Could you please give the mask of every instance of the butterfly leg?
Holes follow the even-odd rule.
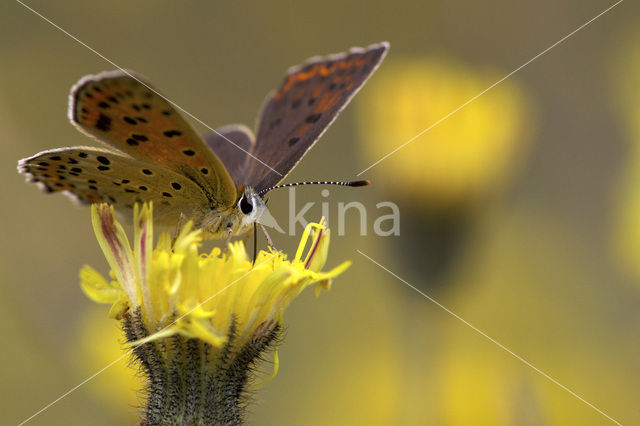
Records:
[[[227,232],[226,230],[227,235],[224,242],[225,250],[227,249],[233,232],[232,228],[227,228]]]
[[[259,224],[261,228],[267,239],[268,245],[271,248],[275,251],[278,251],[275,247],[270,236],[267,231],[265,227],[261,224]]]

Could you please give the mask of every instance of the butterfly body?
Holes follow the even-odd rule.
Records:
[[[235,205],[223,211],[210,211],[205,215],[200,218],[191,216],[195,226],[203,229],[205,236],[209,238],[227,238],[231,235],[240,235],[245,233],[250,230],[255,222],[259,222],[261,217],[266,210],[266,204],[258,194],[250,187],[245,187],[243,194]]]
[[[238,125],[224,126],[203,139],[180,114],[171,102],[141,78],[128,71],[113,71],[84,77],[72,88],[69,103],[69,119],[79,130],[105,144],[104,148],[72,147],[47,150],[19,161],[18,170],[47,192],[64,192],[84,204],[108,201],[118,212],[131,216],[134,203],[153,201],[155,221],[161,225],[174,226],[181,217],[191,220],[211,238],[226,238],[246,232],[267,211],[263,198],[270,188],[281,182],[333,121],[384,58],[389,44],[382,43],[362,49],[355,48],[347,53],[312,59],[300,66],[290,69],[281,86],[269,95],[258,121],[257,140],[248,128]]]

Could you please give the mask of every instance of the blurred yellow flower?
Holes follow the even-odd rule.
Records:
[[[626,159],[627,164],[618,184],[616,195],[616,213],[614,219],[613,237],[616,251],[623,267],[634,275],[634,281],[640,288],[640,100],[637,95],[640,91],[640,52],[637,47],[640,40],[640,34],[632,34],[620,47],[613,60],[612,79],[616,92],[620,112],[619,116],[626,131],[626,140],[629,144]]]
[[[144,385],[144,380],[140,375],[132,374],[128,358],[119,359],[129,350],[124,343],[124,337],[120,328],[112,321],[105,321],[104,311],[96,306],[92,306],[83,316],[79,323],[80,327],[76,341],[80,343],[80,347],[74,352],[78,356],[74,363],[82,377],[88,377],[103,369],[106,365],[110,365],[108,372],[99,375],[87,383],[87,387],[96,401],[106,407],[123,422],[132,423],[136,421],[138,414],[136,407],[140,406],[141,402],[139,391]],[[113,361],[121,359],[112,366]]]
[[[457,287],[443,303],[472,324],[622,424],[639,424],[640,414],[634,402],[639,398],[637,353],[640,346],[637,340],[627,338],[640,317],[636,310],[613,310],[607,300],[617,300],[616,290],[610,282],[602,282],[596,272],[597,266],[589,265],[589,252],[583,248],[579,238],[558,219],[546,217],[528,205],[515,211],[501,212],[485,220],[483,234],[489,237],[476,248],[473,258],[456,278],[473,286]],[[443,338],[438,348],[438,364],[433,368],[437,373],[429,378],[425,392],[437,395],[436,404],[441,412],[440,425],[587,425],[614,424],[600,413],[467,326],[448,315],[440,325]]]
[[[411,202],[434,207],[449,207],[471,199],[483,197],[503,185],[517,167],[523,150],[528,142],[528,124],[530,109],[523,91],[514,79],[510,78],[455,113],[394,154],[372,170],[381,174],[375,182]],[[483,91],[501,75],[491,72],[480,73],[448,61],[420,59],[397,60],[386,64],[363,92],[358,111],[361,150],[368,165],[378,160],[428,127],[437,122]]]

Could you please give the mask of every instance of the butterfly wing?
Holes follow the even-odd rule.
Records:
[[[174,226],[181,212],[197,223],[208,212],[206,196],[198,185],[184,176],[163,167],[141,161],[124,154],[106,149],[86,147],[73,147],[45,151],[19,161],[18,169],[20,172],[27,175],[27,180],[38,184],[44,192],[65,192],[84,204],[107,202],[113,204],[116,210],[125,214],[131,214],[134,203],[154,201],[154,219],[161,225]]]
[[[236,185],[243,184],[243,173],[245,161],[248,153],[252,150],[255,143],[255,138],[250,129],[242,125],[228,125],[220,128],[215,132],[205,136],[205,140],[207,144],[215,153],[225,166]]]
[[[290,69],[284,81],[278,90],[269,95],[259,119],[256,145],[252,154],[281,174],[279,175],[252,158],[247,156],[244,182],[259,191],[277,184],[287,175],[330,125],[359,89],[377,68],[388,50],[389,44],[384,42],[363,49],[355,48],[346,53],[331,56],[324,58],[312,58],[303,65]]]
[[[69,116],[71,120],[80,130],[137,159],[164,167],[184,176],[195,183],[203,191],[212,209],[230,206],[236,201],[236,188],[223,164],[207,146],[202,139],[165,98],[141,79],[119,71],[114,71],[84,77],[73,87],[70,95]]]

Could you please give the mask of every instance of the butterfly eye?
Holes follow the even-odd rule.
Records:
[[[247,200],[246,196],[243,196],[240,201],[240,206],[241,210],[245,215],[251,213],[253,209],[253,205]]]

